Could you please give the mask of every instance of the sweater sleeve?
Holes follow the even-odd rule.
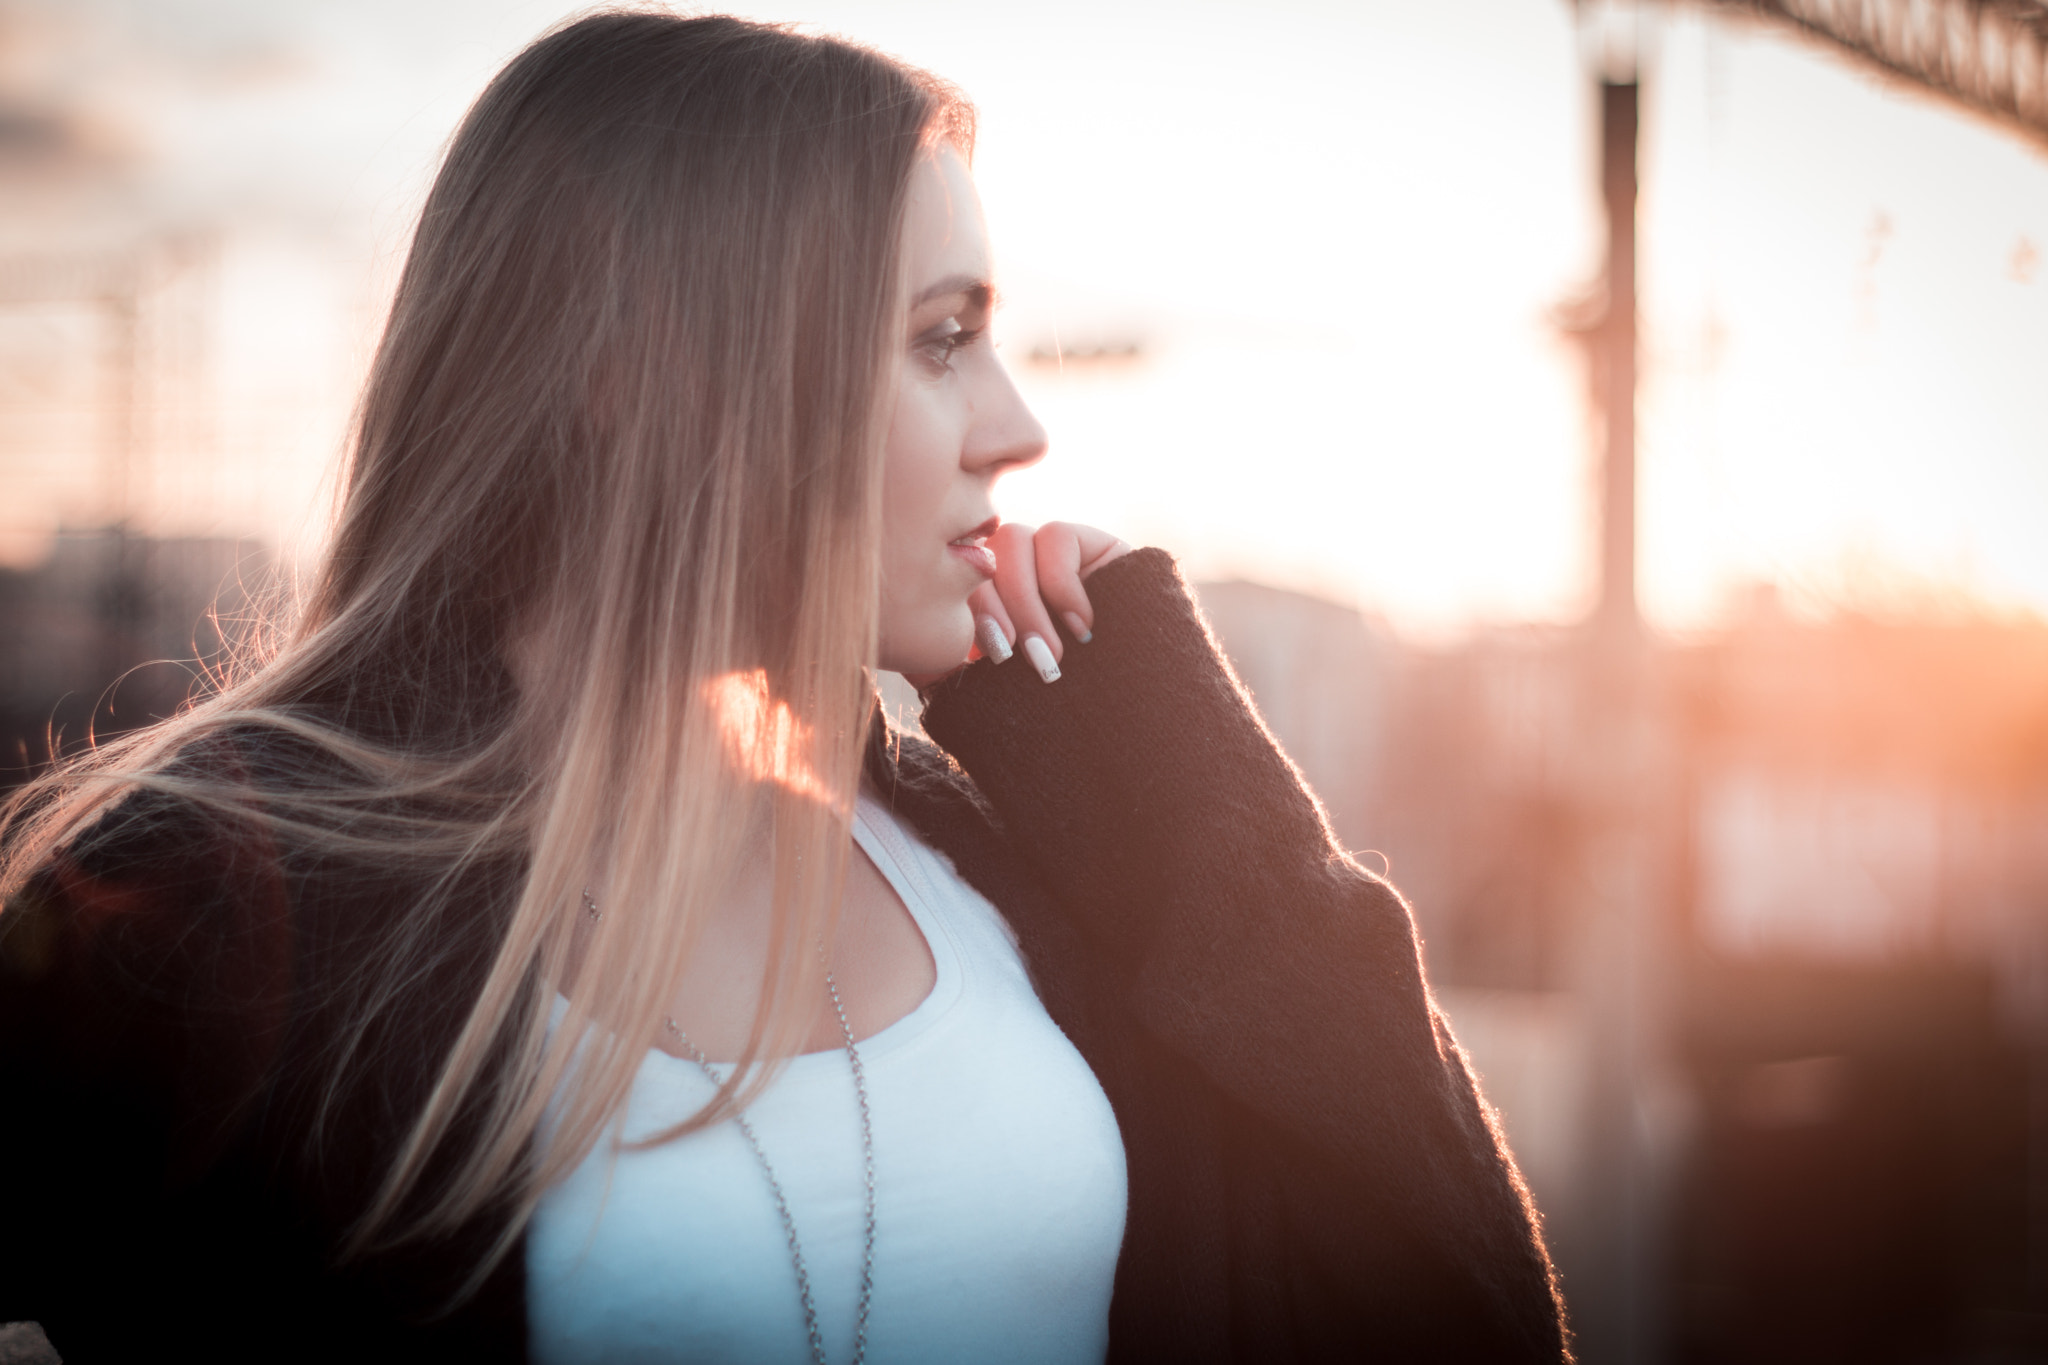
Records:
[[[934,688],[923,722],[986,795],[1016,847],[1122,996],[1132,1025],[1268,1128],[1292,1205],[1316,1210],[1319,1225],[1368,1229],[1389,1218],[1401,1222],[1403,1242],[1435,1260],[1466,1320],[1446,1325],[1448,1336],[1487,1341],[1493,1359],[1559,1359],[1564,1353],[1561,1305],[1530,1201],[1502,1136],[1427,986],[1410,909],[1387,882],[1361,869],[1336,846],[1320,807],[1262,723],[1217,647],[1169,555],[1145,549],[1107,566],[1088,581],[1098,620],[1090,644],[1067,643],[1059,682],[1046,686],[1020,657],[1003,666],[979,662]]]

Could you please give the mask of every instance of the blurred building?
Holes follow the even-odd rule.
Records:
[[[1339,608],[1267,589],[1221,583],[1200,589],[1212,623],[1275,731],[1323,796],[1343,843],[1390,872],[1416,907],[1435,984],[1509,1129],[1541,1206],[1574,1304],[1597,1302],[1616,1272],[1599,1206],[1616,1178],[1596,1143],[1595,1083],[1613,957],[1594,925],[1618,812],[1634,809],[1654,858],[1640,892],[1661,947],[1631,1104],[1653,1152],[1653,1244],[1629,1251],[1655,1315],[1648,1357],[1694,1362],[2048,1359],[2048,680],[2048,629],[2039,624],[1798,623],[1762,595],[1748,617],[1710,639],[1650,647],[1645,770],[1622,776],[1586,747],[1603,732],[1582,634],[1525,628],[1487,632],[1454,649],[1410,649]]]
[[[0,346],[0,474],[8,495],[0,504],[0,562],[21,566],[43,557],[57,524],[135,527],[160,520],[171,488],[204,487],[214,451],[218,405],[212,377],[220,232],[209,220],[172,206],[152,179],[145,131],[78,75],[83,31],[58,8],[0,7]]]
[[[56,753],[175,713],[208,667],[222,662],[225,649],[241,637],[253,604],[272,584],[270,555],[252,542],[218,539],[151,539],[105,529],[58,534],[44,562],[27,570],[0,568],[0,787],[17,783]]]

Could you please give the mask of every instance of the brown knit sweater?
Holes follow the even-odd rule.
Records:
[[[1338,851],[1318,808],[1228,672],[1169,556],[1140,550],[1090,578],[1098,620],[1091,644],[1068,643],[1061,682],[1043,685],[1025,662],[973,665],[933,689],[923,723],[936,743],[877,729],[868,775],[887,801],[1010,919],[1049,1011],[1092,1065],[1115,1109],[1128,1153],[1130,1210],[1111,1311],[1111,1358],[1121,1361],[1429,1360],[1556,1361],[1566,1356],[1561,1305],[1525,1189],[1425,982],[1412,918],[1397,893]],[[453,1319],[421,1322],[491,1230],[336,1274],[332,1248],[421,1101],[496,943],[517,868],[488,873],[440,931],[450,946],[364,1042],[379,1063],[324,1117],[313,1104],[379,917],[407,900],[387,878],[261,856],[155,811],[0,915],[0,1159],[12,1182],[0,1263],[0,1319],[41,1318],[67,1362],[133,1359],[199,1340],[210,1359],[519,1359],[524,1349],[523,1258],[517,1251]]]

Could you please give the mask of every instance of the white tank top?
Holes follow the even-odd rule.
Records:
[[[871,1103],[878,1224],[867,1358],[873,1362],[1100,1362],[1106,1354],[1108,1307],[1126,1210],[1126,1159],[1112,1110],[1093,1073],[1037,1000],[1006,922],[950,865],[865,794],[856,813],[855,838],[902,899],[928,944],[937,970],[933,991],[913,1012],[859,1044]],[[731,1121],[649,1150],[618,1152],[608,1140],[540,1201],[526,1239],[530,1359],[537,1362],[809,1362],[811,1356],[788,1243],[759,1161]],[[797,1056],[748,1114],[786,1195],[811,1281],[828,1362],[850,1360],[863,1244],[864,1193],[857,1101],[844,1051]],[[643,1062],[617,1129],[629,1140],[658,1131],[701,1109],[713,1087],[697,1065],[653,1049]]]

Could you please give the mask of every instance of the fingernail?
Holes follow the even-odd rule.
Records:
[[[1021,643],[1025,654],[1043,681],[1048,684],[1057,681],[1061,676],[1060,671],[1045,640],[1035,633],[1022,635]]]
[[[983,654],[999,665],[1008,661],[1012,656],[1013,651],[998,622],[991,616],[983,615],[977,618],[978,643]]]
[[[1067,612],[1062,614],[1065,623],[1076,642],[1082,644],[1088,644],[1092,638],[1092,633],[1077,613]]]

